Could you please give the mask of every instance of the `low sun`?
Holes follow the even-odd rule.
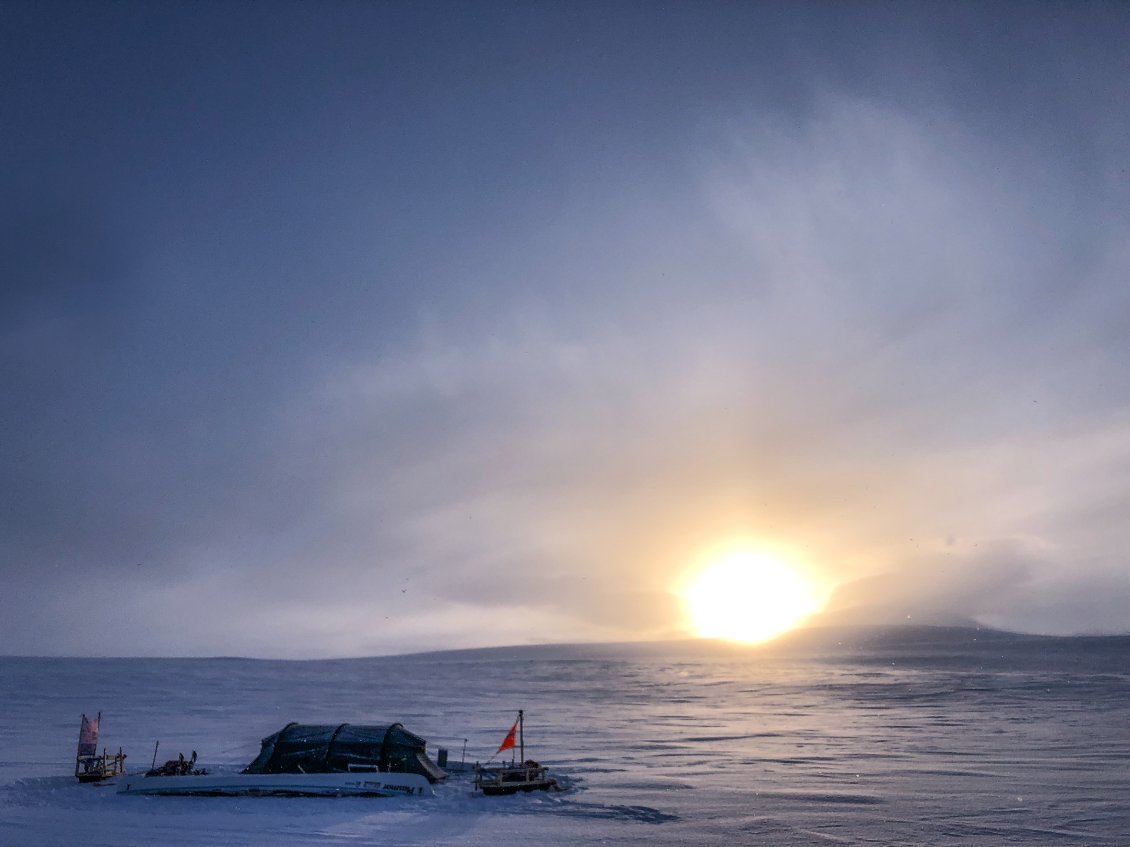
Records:
[[[797,570],[776,557],[753,550],[739,549],[713,558],[693,576],[681,593],[694,631],[699,637],[724,639],[750,643],[765,641],[792,628],[819,609],[821,602],[815,587]]]

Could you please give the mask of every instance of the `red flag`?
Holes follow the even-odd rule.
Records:
[[[514,748],[516,743],[515,737],[518,725],[518,721],[515,721],[502,743],[496,752],[497,755],[505,750]]]
[[[93,756],[97,754],[97,750],[100,716],[94,719],[87,718],[84,713],[81,721],[78,751],[78,756]]]

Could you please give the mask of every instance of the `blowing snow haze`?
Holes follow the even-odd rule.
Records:
[[[827,621],[967,620],[1042,634],[1130,631],[1130,365],[1130,8],[1124,4],[352,3],[4,3],[0,9],[0,553],[0,639],[7,654],[335,656],[513,643],[684,638],[689,625],[674,588],[705,549],[739,541],[787,549],[828,592]]]

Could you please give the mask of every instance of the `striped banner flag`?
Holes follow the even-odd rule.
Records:
[[[83,713],[81,723],[78,747],[78,756],[95,756],[97,751],[100,717],[100,715],[92,720]]]

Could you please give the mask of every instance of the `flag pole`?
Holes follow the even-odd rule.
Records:
[[[525,762],[524,747],[524,711],[520,709],[518,714],[519,724],[520,754],[520,758],[523,763]]]
[[[516,720],[507,733],[502,743],[496,751],[490,758],[487,763],[488,765],[497,756],[505,750],[509,749],[513,751],[515,747],[515,736],[517,732],[520,720]],[[512,751],[512,765],[514,761],[514,756]]]

